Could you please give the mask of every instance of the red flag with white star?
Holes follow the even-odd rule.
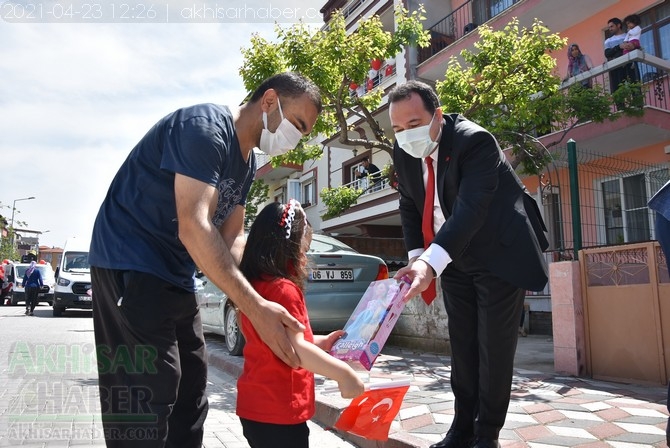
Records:
[[[403,398],[409,387],[409,381],[402,380],[377,384],[373,384],[361,395],[352,400],[351,404],[343,410],[334,427],[371,440],[387,440],[391,424],[400,410]]]

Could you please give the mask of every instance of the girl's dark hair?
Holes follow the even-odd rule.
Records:
[[[631,14],[627,16],[623,19],[624,24],[629,22],[632,23],[637,26],[642,24],[641,23],[641,19],[639,15],[635,14]]]
[[[393,88],[388,96],[388,102],[389,104],[403,100],[408,100],[413,92],[419,95],[425,108],[430,114],[434,114],[435,110],[439,107],[439,99],[433,88],[427,84],[416,80],[410,80]]]
[[[311,232],[311,228],[307,222],[305,214],[301,206],[294,207],[295,215],[291,223],[290,237],[286,238],[287,224],[281,225],[288,209],[288,205],[275,202],[264,207],[256,217],[250,229],[240,266],[242,272],[249,281],[264,278],[287,278],[304,290],[305,281],[307,277],[307,259],[302,247],[302,243],[306,233]]]
[[[319,114],[322,110],[322,99],[319,87],[310,80],[301,74],[296,72],[282,72],[274,75],[266,79],[253,93],[248,102],[254,103],[259,100],[268,89],[274,89],[280,97],[296,98],[306,94],[315,106]]]

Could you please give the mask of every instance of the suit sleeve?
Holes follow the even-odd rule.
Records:
[[[393,161],[396,171],[398,183],[398,190],[400,194],[399,203],[399,208],[404,239],[406,250],[409,252],[415,249],[424,249],[421,226],[422,218],[422,211],[417,208],[416,203],[420,203],[420,199],[413,196],[418,196],[418,191],[423,189],[423,181],[421,175],[421,171],[411,176],[407,168],[404,152],[399,147],[396,142],[394,146]]]

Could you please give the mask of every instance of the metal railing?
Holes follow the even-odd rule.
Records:
[[[358,179],[348,183],[342,185],[351,188],[364,190],[363,192],[363,196],[381,191],[391,189],[389,181],[387,177],[381,177],[379,181],[375,183],[372,174],[364,178]]]
[[[500,14],[521,0],[501,0],[491,3],[473,0],[469,0],[457,8],[428,29],[431,36],[431,41],[428,47],[418,49],[418,63],[420,64],[441,51],[467,34],[476,29],[478,25],[484,23]]]
[[[549,230],[550,252],[554,261],[577,259],[578,251],[585,248],[625,244],[652,240],[656,238],[653,213],[647,206],[648,199],[670,178],[670,169],[667,163],[653,164],[618,155],[609,155],[593,151],[570,142],[567,147],[552,148],[551,153],[553,161],[548,168],[545,179],[550,179],[543,192],[542,198],[545,214],[545,223]]]
[[[621,73],[634,73],[630,82],[641,83],[638,100],[640,106],[654,107],[666,111],[670,110],[670,62],[639,50],[635,50],[631,52],[613,60],[592,68],[585,72],[565,80],[561,85],[561,89],[565,90],[578,83],[590,88],[597,85],[601,86],[604,90],[612,92],[614,87],[612,83],[621,77]],[[616,104],[612,107],[616,111]]]

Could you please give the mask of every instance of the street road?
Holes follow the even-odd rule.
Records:
[[[0,446],[59,447],[75,445],[105,447],[101,421],[92,317],[91,311],[68,310],[62,318],[52,318],[52,307],[41,303],[35,310],[35,316],[25,316],[23,306],[0,306],[0,362]],[[235,411],[235,381],[230,375],[210,366],[208,374],[208,392],[210,408],[206,422],[203,444],[204,448],[241,448],[248,447]],[[356,447],[309,421],[312,445],[321,448],[348,448]],[[209,345],[221,346],[222,338],[207,335]],[[127,434],[129,438],[143,438],[147,434]]]

